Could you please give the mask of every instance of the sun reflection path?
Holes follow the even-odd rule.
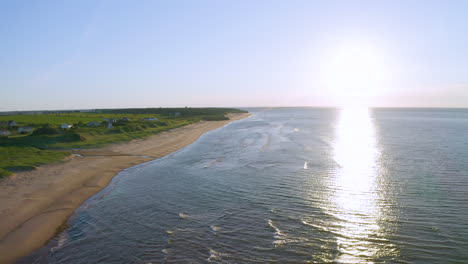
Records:
[[[341,263],[370,263],[373,258],[377,256],[382,249],[381,244],[374,241],[381,239],[385,240],[378,223],[382,215],[381,209],[378,204],[378,195],[376,181],[378,174],[377,160],[379,153],[376,141],[375,130],[367,108],[346,108],[341,110],[336,129],[336,140],[334,144],[334,159],[338,166],[331,178],[331,184],[335,190],[330,199],[329,214],[333,215],[337,221],[333,226],[336,234],[339,253],[336,262]]]

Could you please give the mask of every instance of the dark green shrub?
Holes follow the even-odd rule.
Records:
[[[85,141],[86,139],[87,138],[82,135],[76,132],[72,132],[74,133],[68,133],[66,136],[67,141]]]
[[[43,126],[45,127],[41,127],[33,131],[32,135],[34,136],[43,135],[52,135],[57,134],[60,132],[55,128],[53,128],[49,126]]]
[[[13,173],[11,172],[0,168],[0,178],[6,177],[12,175]]]
[[[123,126],[128,124],[129,122],[129,120],[125,120],[119,119],[120,120],[116,120],[118,121],[114,123],[114,126]]]
[[[35,170],[36,168],[35,166],[31,165],[18,165],[20,166],[7,167],[5,168],[9,171],[16,172],[28,171],[31,170]]]

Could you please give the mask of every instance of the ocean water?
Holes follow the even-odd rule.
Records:
[[[70,228],[53,241],[44,253],[27,260],[37,263],[345,263],[468,263],[468,109],[371,109],[274,108],[270,109],[249,109],[253,116],[208,133],[193,144],[164,158],[122,171],[108,187],[85,203],[70,220]]]

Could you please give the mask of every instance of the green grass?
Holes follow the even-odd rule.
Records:
[[[47,149],[59,149],[82,148],[95,148],[104,146],[113,143],[118,143],[140,138],[148,136],[172,129],[186,125],[192,123],[187,121],[182,121],[171,125],[165,126],[159,126],[152,128],[147,128],[141,131],[137,131],[125,132],[123,128],[116,127],[112,129],[98,130],[91,131],[85,132],[79,132],[80,135],[86,139],[82,141],[62,141],[50,139]]]
[[[59,114],[46,114],[24,115],[20,115],[0,116],[0,121],[6,121],[13,120],[17,122],[19,126],[32,125],[43,125],[48,124],[57,126],[66,123],[71,124],[75,124],[79,122],[86,123],[93,121],[102,122],[104,118],[111,118],[118,119],[124,117],[128,117],[132,119],[136,120],[147,117],[157,117],[158,119],[162,118],[156,114],[115,114],[93,113],[61,113]]]
[[[57,151],[42,150],[32,147],[0,147],[0,176],[5,171],[9,172],[13,172],[29,170],[33,169],[37,166],[60,161],[71,153],[67,152]]]
[[[13,173],[9,171],[2,169],[0,169],[0,179],[4,177],[6,177],[12,175]]]
[[[144,137],[199,121],[202,117],[186,119],[177,118],[167,119],[162,118],[157,122],[149,122],[141,121],[127,122],[116,125],[113,129],[109,129],[105,126],[95,127],[78,126],[69,131],[53,135],[20,135],[16,134],[9,137],[0,137],[0,177],[4,177],[9,175],[13,172],[35,169],[37,166],[59,161],[70,154],[69,152],[55,151],[76,148],[98,148],[113,143],[122,142]],[[39,123],[46,119],[37,118]],[[28,122],[31,121],[27,119],[22,119]],[[116,115],[112,115],[114,119]]]
[[[11,147],[34,147],[40,149],[50,149],[89,148],[101,147],[107,144],[121,142],[144,137],[186,125],[196,121],[185,120],[181,120],[177,122],[169,122],[166,126],[144,127],[152,124],[137,125],[136,128],[142,129],[138,131],[131,131],[134,129],[130,126],[117,126],[112,129],[108,129],[104,127],[92,128],[87,127],[79,128],[63,134],[51,135],[40,135],[36,136],[32,135],[25,135],[0,138],[0,146]]]
[[[0,137],[0,178],[7,176],[14,172],[33,169],[38,166],[62,160],[71,153],[63,151],[56,151],[78,148],[98,148],[109,144],[127,141],[148,136],[203,120],[226,120],[225,114],[231,112],[245,112],[237,109],[215,108],[150,108],[146,109],[120,109],[98,110],[100,113],[65,113],[0,116],[0,121],[15,120],[19,126],[30,125],[37,128],[47,125],[61,133],[50,135],[21,135],[11,128],[12,135],[8,137]],[[118,121],[112,129],[107,129],[107,125],[102,125],[98,127],[88,127],[84,124],[93,121],[102,122],[104,118],[120,119],[127,116],[131,121]],[[59,125],[64,123],[73,124],[72,130],[64,131],[58,129]],[[147,117],[158,117],[158,122],[140,120]],[[175,112],[181,113],[176,117]]]

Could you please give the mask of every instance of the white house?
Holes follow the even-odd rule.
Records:
[[[68,124],[61,124],[60,128],[63,129],[69,129],[74,125]]]
[[[29,133],[33,132],[34,128],[35,127],[26,126],[24,127],[22,127],[18,128],[18,133]]]
[[[12,127],[16,127],[17,125],[17,123],[15,121],[11,120],[9,121],[8,122],[8,126]]]
[[[9,136],[11,134],[9,130],[0,130],[0,136]]]

